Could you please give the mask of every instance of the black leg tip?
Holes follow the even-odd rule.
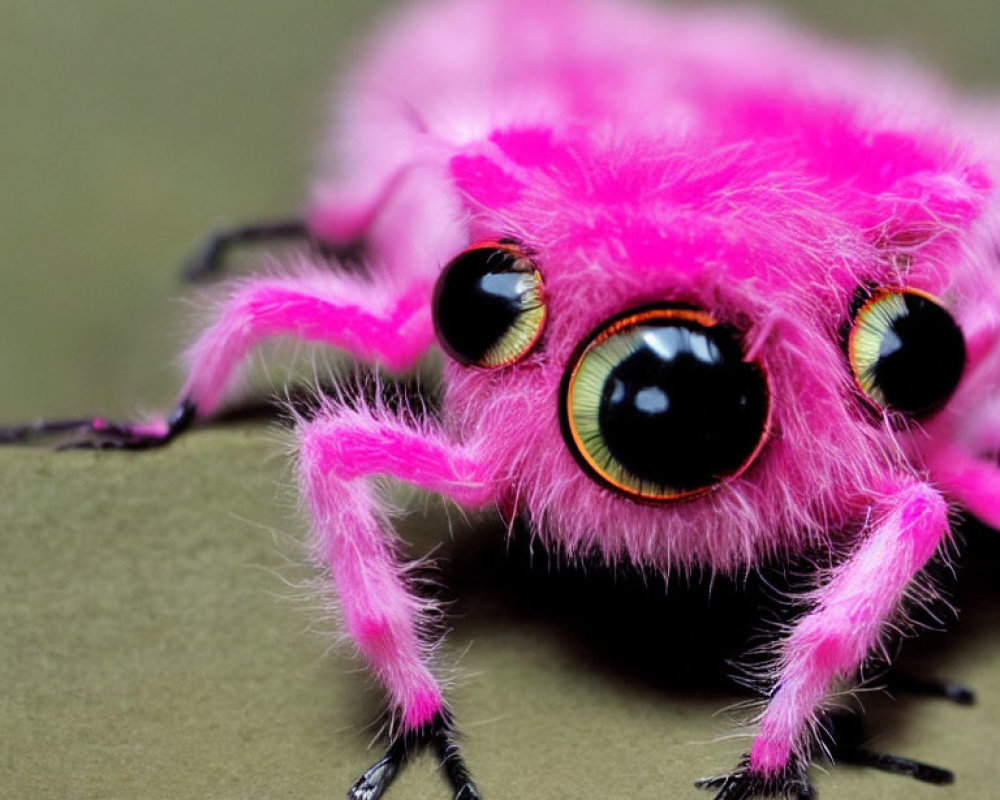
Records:
[[[702,789],[717,789],[722,787],[728,779],[729,775],[718,775],[709,777],[699,778],[694,781],[695,788]]]
[[[469,782],[459,788],[454,795],[454,800],[482,800],[482,797],[475,785]]]
[[[195,405],[192,400],[188,398],[184,398],[172,412],[167,419],[168,435],[171,437],[183,432],[189,428],[194,421],[197,414],[197,410]]]
[[[8,444],[20,441],[28,436],[30,429],[28,426],[19,426],[0,427],[0,444]]]
[[[223,255],[223,247],[218,240],[213,239],[194,253],[184,264],[182,268],[182,280],[187,283],[204,283],[208,281],[221,271]]]
[[[482,800],[482,796],[472,780],[454,739],[455,735],[450,716],[443,710],[420,728],[403,733],[392,741],[382,759],[366,771],[355,783],[347,793],[348,800],[379,800],[389,787],[409,758],[431,745],[438,757],[453,794],[453,800]]]
[[[715,800],[748,800],[760,797],[774,797],[789,798],[793,800],[815,800],[816,794],[808,778],[808,763],[797,759],[792,761],[781,771],[773,775],[764,775],[753,772],[749,765],[749,757],[745,756],[731,774],[699,779],[695,783],[695,787],[716,790]]]
[[[928,679],[918,678],[892,669],[887,676],[887,687],[889,691],[898,694],[908,694],[921,697],[940,698],[965,706],[972,706],[975,702],[975,696],[974,692],[961,684],[946,680]]]
[[[310,234],[306,221],[300,219],[286,219],[240,225],[220,230],[210,235],[185,263],[182,269],[182,276],[185,281],[191,283],[200,283],[211,279],[222,272],[230,249],[238,245],[257,244],[274,240],[292,240],[308,238]]]
[[[151,427],[147,426],[109,423],[99,418],[79,421],[74,421],[74,427],[82,436],[57,446],[57,450],[93,449],[100,450],[146,450],[164,446],[192,426],[197,414],[197,408],[190,399],[184,398],[174,409],[167,418],[162,426]],[[65,423],[42,423],[43,427],[36,426],[38,430],[49,432],[67,429]]]
[[[390,753],[366,771],[347,792],[348,800],[379,800],[394,779],[405,757],[402,752],[394,753],[390,749]]]
[[[871,751],[864,746],[865,739],[862,721],[858,716],[850,714],[839,714],[828,718],[828,728],[830,736],[829,747],[830,754],[834,763],[843,763],[872,768],[902,776],[910,777],[922,782],[943,785],[952,783],[955,775],[949,770],[903,757]]]
[[[975,704],[976,700],[975,693],[971,690],[958,684],[950,683],[944,684],[945,693],[945,697],[960,705],[971,706]]]

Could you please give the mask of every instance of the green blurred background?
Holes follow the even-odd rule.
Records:
[[[302,632],[309,627],[330,630],[306,590],[296,542],[301,536],[280,435],[259,424],[204,430],[161,452],[135,455],[51,452],[33,447],[0,449],[0,798],[339,797],[374,754],[365,751],[378,704],[349,659],[325,654],[331,639]],[[0,0],[0,423],[93,411],[126,417],[170,404],[178,383],[175,357],[191,333],[191,311],[178,277],[178,264],[213,225],[284,214],[297,209],[323,129],[333,77],[386,2],[257,2]],[[446,653],[462,659],[462,679],[453,694],[473,767],[489,797],[698,797],[689,780],[729,766],[746,743],[711,740],[730,731],[726,719],[712,717],[732,696],[666,690],[647,681],[626,679],[599,653],[572,643],[550,615],[535,620],[505,593],[466,587],[458,596],[456,631]],[[970,711],[931,701],[873,702],[880,747],[956,767],[961,782],[945,790],[845,768],[818,779],[825,797],[991,797],[1000,771],[992,757],[1000,728],[1000,679],[994,676],[1000,643],[990,624],[996,596],[985,588],[966,611],[961,631],[914,654],[915,665],[949,673],[979,688],[982,702]],[[909,51],[970,87],[990,89],[1000,80],[1000,3],[790,1],[780,4],[795,16],[850,39]],[[406,774],[391,798],[444,798],[445,791],[426,758]],[[448,522],[434,503],[425,522],[412,518],[405,531],[426,549]],[[498,530],[487,520],[474,532],[453,520],[459,537],[496,543]]]

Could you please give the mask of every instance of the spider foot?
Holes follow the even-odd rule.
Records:
[[[188,283],[200,283],[205,282],[222,272],[222,266],[228,242],[216,236],[212,236],[201,245],[184,263],[182,267],[182,279]]]
[[[347,793],[348,800],[377,800],[381,797],[392,782],[403,765],[407,757],[406,747],[398,740],[389,747],[387,754],[362,774]]]
[[[418,730],[408,732],[395,738],[390,744],[384,756],[364,773],[354,784],[347,794],[348,800],[377,800],[381,798],[410,757],[431,746],[438,757],[453,792],[453,800],[481,800],[481,796],[470,775],[456,743],[455,734],[450,718],[444,713],[439,713],[428,723]]]
[[[285,219],[241,225],[219,230],[209,236],[184,264],[182,274],[184,281],[192,283],[205,282],[222,273],[227,256],[232,249],[237,246],[283,240],[291,241],[309,239],[310,234],[305,221],[300,219]]]
[[[453,800],[481,800],[481,796],[470,775],[464,760],[455,743],[453,731],[449,728],[445,728],[435,740],[434,745],[441,764],[453,792]]]
[[[899,756],[874,752],[863,746],[864,736],[862,721],[856,715],[841,714],[829,717],[827,725],[832,742],[829,748],[830,757],[834,763],[843,763],[878,769],[882,771],[913,778],[922,782],[940,785],[951,784],[954,780],[954,774],[950,770]]]
[[[36,435],[73,431],[85,428],[95,421],[87,417],[83,419],[75,418],[60,420],[44,420],[21,425],[0,427],[0,444],[10,444],[22,441]]]
[[[886,686],[889,691],[895,694],[908,694],[923,697],[944,699],[960,705],[972,706],[975,702],[975,693],[970,689],[958,683],[945,680],[919,678],[893,669],[886,674]]]
[[[695,783],[698,788],[719,789],[713,800],[749,800],[753,798],[776,797],[788,800],[815,800],[816,794],[808,778],[808,764],[797,760],[792,762],[781,772],[770,775],[763,775],[752,770],[749,763],[749,757],[744,757],[732,773],[715,777],[698,779]]]
[[[196,408],[192,402],[185,400],[178,405],[166,420],[144,425],[133,425],[112,423],[100,417],[56,420],[44,420],[24,425],[0,428],[0,444],[7,444],[25,440],[32,437],[63,433],[77,434],[79,438],[72,439],[59,445],[57,450],[78,449],[127,449],[131,450],[146,449],[164,445],[191,426],[196,414]]]

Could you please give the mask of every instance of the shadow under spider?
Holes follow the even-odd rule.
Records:
[[[632,566],[612,568],[596,562],[570,563],[547,551],[518,524],[510,538],[500,524],[486,523],[442,547],[432,576],[448,604],[446,623],[456,628],[452,645],[488,631],[493,626],[545,626],[596,669],[665,691],[717,691],[752,695],[739,676],[764,665],[763,659],[747,652],[774,639],[778,624],[792,622],[805,608],[795,599],[812,584],[814,570],[807,559],[774,566],[736,578],[697,573],[666,578],[652,571],[644,575]],[[962,680],[949,666],[984,637],[998,635],[992,622],[1000,612],[1000,594],[994,574],[1000,561],[1000,537],[971,519],[956,530],[957,556],[949,567],[936,562],[929,571],[942,597],[930,606],[911,611],[919,627],[916,636],[889,644],[895,667],[912,677]],[[419,414],[437,414],[435,398],[415,381],[379,380],[363,371],[337,379],[337,391],[319,391],[318,396],[339,396],[351,404],[379,401],[390,410],[419,408]],[[307,419],[318,406],[316,391],[292,393],[288,401],[251,403],[222,416],[218,421],[274,419],[289,404]],[[885,665],[875,663],[865,670],[869,685],[882,687]],[[886,722],[901,724],[896,703]]]
[[[655,572],[644,575],[628,565],[613,569],[598,563],[564,563],[519,529],[509,540],[493,527],[450,544],[436,571],[445,599],[455,601],[448,611],[449,623],[457,629],[452,641],[467,640],[472,633],[488,635],[491,626],[547,626],[580,657],[601,671],[663,691],[720,691],[752,696],[740,677],[767,666],[764,657],[752,652],[774,640],[778,625],[793,622],[806,608],[797,598],[812,585],[813,571],[807,560],[765,568],[738,578],[701,574],[671,576],[668,581]],[[942,597],[927,608],[915,609],[911,615],[919,626],[916,636],[889,643],[895,669],[915,678],[963,680],[949,668],[979,637],[995,635],[993,623],[1000,609],[995,570],[1000,561],[1000,542],[995,533],[971,521],[960,528],[958,556],[950,568],[937,564],[930,571]],[[869,686],[883,686],[886,664],[874,663],[865,670]]]

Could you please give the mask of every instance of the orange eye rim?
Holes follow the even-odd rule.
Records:
[[[758,367],[764,382],[767,408],[761,433],[752,451],[736,470],[712,484],[665,495],[643,491],[619,482],[597,463],[584,444],[573,418],[573,394],[577,376],[586,355],[603,342],[622,331],[649,321],[666,319],[679,320],[710,328],[720,325],[719,321],[706,311],[683,305],[664,303],[655,303],[631,309],[603,323],[591,332],[574,351],[561,381],[559,411],[564,440],[571,444],[569,451],[587,474],[599,484],[633,501],[651,505],[665,505],[693,500],[712,493],[743,475],[756,461],[772,435],[773,409],[771,385],[768,371],[760,360],[745,361]]]

